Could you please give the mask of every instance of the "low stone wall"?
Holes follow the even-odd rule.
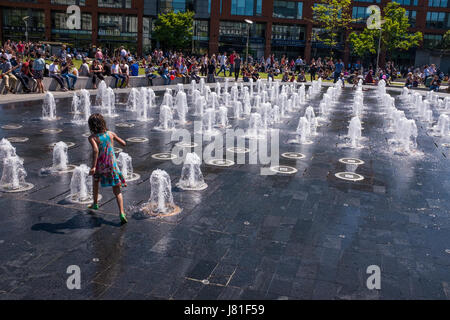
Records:
[[[86,77],[80,76],[77,80],[75,87],[76,90],[83,89],[93,89],[92,77]],[[149,86],[149,82],[146,76],[140,76],[130,77],[129,82],[129,87],[138,87]],[[45,90],[54,91],[60,90],[60,87],[58,83],[55,79],[48,77],[44,77],[43,82]],[[190,83],[189,78],[176,78],[170,82],[174,84],[182,83],[186,84]],[[164,85],[164,81],[162,77],[158,77],[153,80],[153,86],[160,86]],[[109,77],[105,77],[105,81],[108,86],[113,87],[115,83],[115,78],[110,76]],[[23,92],[22,91],[22,85],[18,79],[17,82],[15,90],[19,93]],[[0,93],[3,93],[5,89],[4,81],[0,81]],[[216,78],[216,81],[223,81],[223,78]]]

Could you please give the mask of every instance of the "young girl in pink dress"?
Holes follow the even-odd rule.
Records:
[[[116,141],[123,146],[125,146],[126,142],[117,136],[114,132],[108,131],[105,120],[101,114],[97,113],[91,115],[88,121],[89,127],[92,134],[88,139],[93,149],[93,160],[91,169],[89,174],[93,176],[93,204],[89,208],[96,210],[98,209],[98,195],[99,181],[102,187],[107,187],[111,186],[114,194],[116,198],[120,213],[120,219],[122,224],[127,222],[126,214],[123,207],[123,199],[121,191],[122,186],[127,187],[126,182],[117,164],[114,152],[114,141]]]

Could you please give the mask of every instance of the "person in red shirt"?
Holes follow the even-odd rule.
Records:
[[[21,75],[27,84],[27,85],[30,90],[31,91],[35,92],[36,90],[36,81],[33,77],[33,75],[30,68],[30,64],[28,58],[27,60],[22,62],[22,66],[20,72]]]
[[[24,51],[24,47],[25,47],[23,43],[22,42],[21,40],[17,46],[17,51],[19,54],[19,55],[23,56]]]
[[[234,50],[233,52],[229,57],[230,66],[229,73],[230,78],[232,76],[232,72],[234,69],[234,65],[235,61],[234,61],[236,56],[236,52]]]

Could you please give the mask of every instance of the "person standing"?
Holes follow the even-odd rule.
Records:
[[[103,59],[103,54],[100,48],[97,48],[97,50],[95,54],[95,59],[99,61],[101,63]]]
[[[344,63],[343,65],[342,59],[338,59],[340,60],[335,64],[334,77],[334,83],[336,83],[339,78],[340,77],[342,72],[344,68]]]
[[[315,80],[316,75],[317,71],[317,66],[314,58],[313,58],[310,65],[310,70],[311,82]]]
[[[303,61],[299,55],[295,62],[295,71],[296,73],[300,73],[302,64],[303,64]]]
[[[208,62],[208,58],[207,54],[204,54],[201,59],[201,62],[200,73],[202,76],[206,76],[207,74]]]
[[[223,70],[224,76],[225,78],[226,76],[226,69],[227,57],[225,51],[223,55],[219,57],[220,68],[216,75],[217,77]]]
[[[42,58],[40,53],[37,53],[36,58],[33,62],[32,71],[33,69],[33,75],[37,82],[37,87],[38,93],[44,93],[44,87],[42,81],[43,77],[43,73],[45,66],[45,60]]]
[[[121,146],[126,146],[126,142],[113,132],[108,130],[105,120],[101,114],[95,113],[88,118],[88,123],[91,134],[88,139],[92,147],[92,165],[88,175],[93,176],[93,203],[87,208],[94,210],[99,210],[98,197],[99,183],[103,187],[111,187],[115,196],[119,211],[120,222],[123,224],[128,222],[123,205],[123,197],[120,189],[127,186],[126,181],[117,163],[114,151],[114,142],[118,142]]]
[[[216,66],[215,64],[215,60],[213,57],[209,62],[208,66],[207,83],[213,83],[215,82],[215,78],[214,78]]]
[[[241,65],[241,59],[239,54],[236,54],[234,58],[234,65],[235,81],[237,82],[239,77]],[[230,75],[231,77],[231,73],[230,71]]]
[[[230,67],[229,74],[230,78],[232,75],[233,69],[235,68],[234,65],[235,61],[236,53],[237,52],[233,51],[229,58]]]
[[[92,73],[92,77],[93,89],[96,89],[97,87],[96,83],[97,77],[100,81],[103,80],[104,80],[104,78],[102,74],[103,73],[103,69],[101,63],[100,65],[98,60],[94,60],[91,66],[91,68],[90,72]]]

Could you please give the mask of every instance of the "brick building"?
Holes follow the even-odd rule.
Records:
[[[1,39],[24,39],[25,27],[23,17],[29,16],[27,29],[29,38],[33,40],[45,40],[71,43],[78,48],[89,48],[91,44],[111,48],[123,45],[139,54],[148,52],[158,45],[151,37],[152,23],[159,13],[168,10],[180,11],[191,10],[195,11],[194,36],[191,47],[197,52],[213,52],[234,50],[245,52],[247,36],[247,25],[243,19],[251,19],[253,23],[249,29],[249,51],[256,58],[273,53],[277,55],[286,54],[290,57],[302,56],[308,60],[312,57],[328,55],[329,49],[314,38],[322,30],[312,22],[312,10],[313,0],[289,0],[285,1],[273,0],[0,0],[0,13]],[[424,35],[423,49],[434,45],[450,27],[450,0],[395,0],[405,8],[411,24],[411,31],[421,31]],[[366,7],[375,4],[381,7],[385,6],[390,0],[353,0],[353,13],[354,18],[367,18]],[[80,30],[70,30],[66,27],[67,7],[73,4],[79,5],[82,15]],[[348,61],[352,58],[347,44],[341,42],[337,49],[337,55]],[[416,55],[416,49],[402,54],[399,58],[413,62]],[[364,28],[364,21],[353,26],[355,30]]]

